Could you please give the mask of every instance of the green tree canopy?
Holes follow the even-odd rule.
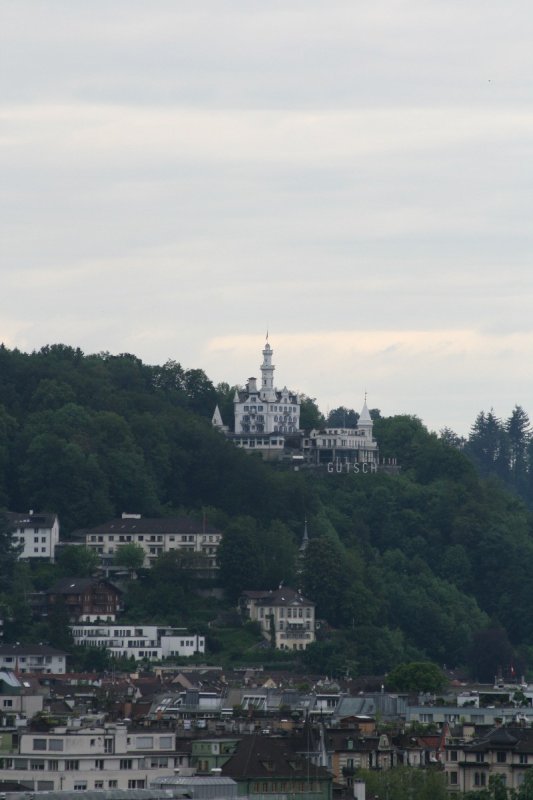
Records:
[[[446,679],[440,668],[435,664],[428,662],[414,662],[399,665],[389,673],[386,679],[386,686],[392,690],[405,691],[431,692],[434,693],[440,692],[446,684]]]

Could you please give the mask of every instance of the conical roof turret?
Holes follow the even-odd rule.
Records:
[[[363,407],[359,417],[359,422],[366,423],[372,422],[372,419],[368,408],[366,398],[366,394]]]

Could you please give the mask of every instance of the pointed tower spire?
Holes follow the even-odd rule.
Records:
[[[357,423],[357,430],[362,432],[366,444],[372,442],[373,422],[367,404],[367,396],[365,391],[364,404]]]
[[[359,423],[373,424],[367,404],[367,393],[365,390],[364,403],[359,419]]]
[[[214,411],[212,418],[212,425],[217,428],[222,428],[223,426],[223,422],[219,408],[218,404],[217,404]]]

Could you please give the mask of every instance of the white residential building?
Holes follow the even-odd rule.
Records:
[[[45,645],[0,644],[0,669],[13,671],[19,673],[65,674],[67,653]]]
[[[163,553],[179,550],[202,555],[206,570],[217,569],[217,552],[223,533],[205,521],[198,521],[186,516],[167,518],[144,518],[139,514],[123,513],[121,518],[112,520],[96,527],[76,532],[78,537],[82,537],[86,546],[96,551],[104,562],[112,562],[117,552],[122,546],[133,543],[141,547],[145,554],[144,566],[149,567]]]
[[[74,644],[105,648],[115,657],[132,657],[137,661],[142,659],[157,660],[175,657],[186,657],[205,652],[205,637],[190,633],[183,629],[149,625],[136,625],[117,622],[112,625],[71,625]]]
[[[48,513],[36,513],[32,509],[27,513],[6,512],[13,531],[13,541],[16,546],[21,548],[19,556],[20,560],[33,559],[45,560],[55,562],[55,549],[59,541],[59,521],[56,514]]]
[[[252,620],[259,622],[263,636],[270,641],[274,635],[276,648],[288,650],[299,650],[306,649],[308,645],[315,641],[315,603],[305,598],[298,592],[288,587],[281,587],[274,591],[244,591],[240,603],[242,611]]]
[[[0,755],[0,767],[4,780],[20,782],[33,791],[81,791],[119,789],[145,789],[153,779],[173,775],[179,758],[176,754],[175,734],[168,730],[161,731],[150,728],[143,730],[130,730],[124,725],[119,724],[110,726],[84,728],[58,727],[48,732],[21,733],[17,746],[13,741],[10,750],[2,740],[2,751]]]

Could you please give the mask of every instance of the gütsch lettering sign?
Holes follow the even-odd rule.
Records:
[[[354,462],[337,460],[327,463],[327,473],[361,473],[368,474],[377,472],[377,464],[374,462]]]

